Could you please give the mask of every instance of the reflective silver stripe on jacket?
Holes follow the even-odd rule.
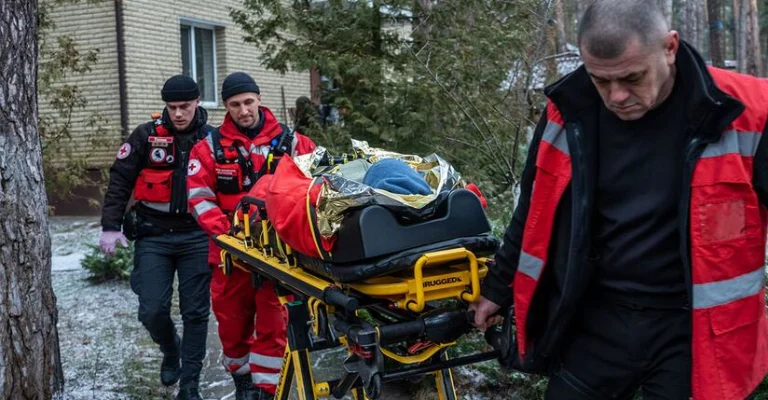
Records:
[[[562,125],[552,121],[548,121],[544,129],[542,140],[546,142],[566,154],[570,156],[569,151],[566,132]]]
[[[744,132],[733,130],[728,130],[723,133],[719,141],[711,144],[706,147],[701,158],[708,158],[722,156],[726,154],[739,154],[748,157],[753,157],[756,153],[760,138],[762,133],[752,132]]]
[[[208,200],[204,200],[194,206],[193,211],[193,217],[198,218],[207,212],[218,207],[214,202]]]
[[[520,257],[518,265],[518,272],[522,273],[532,278],[537,281],[541,275],[544,265],[544,261],[523,251],[521,251]]]
[[[158,211],[168,213],[170,212],[170,203],[159,203],[143,201],[140,201],[141,205],[142,204],[148,208]]]
[[[698,284],[693,284],[693,305],[694,309],[704,309],[718,306],[726,304],[758,294],[765,283],[765,269],[762,265],[759,269],[730,279],[720,281]]]

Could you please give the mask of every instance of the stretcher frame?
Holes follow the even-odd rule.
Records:
[[[291,249],[272,232],[263,207],[256,207],[260,217],[260,233],[254,238],[250,221],[251,206],[245,203],[242,207],[242,220],[235,215],[232,234],[215,236],[214,240],[221,248],[222,267],[228,276],[235,267],[251,273],[255,286],[263,279],[272,280],[288,313],[287,342],[283,365],[275,396],[275,400],[288,400],[294,377],[299,400],[313,400],[325,397],[341,398],[350,391],[356,400],[378,399],[383,382],[433,375],[440,400],[457,400],[451,368],[499,358],[497,350],[450,359],[448,352],[462,333],[469,330],[472,317],[464,308],[437,309],[430,302],[454,299],[469,303],[480,296],[480,281],[487,273],[487,261],[462,247],[425,253],[415,263],[412,272],[403,272],[352,283],[340,283],[300,267]],[[315,381],[310,363],[310,353],[344,346],[347,350],[344,376],[339,379],[322,382]],[[408,354],[400,354],[387,346],[415,339],[416,343],[408,349]],[[385,323],[377,325],[369,322],[371,318]],[[426,339],[442,340],[435,343]]]

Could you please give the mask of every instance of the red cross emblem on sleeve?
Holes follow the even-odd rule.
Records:
[[[201,169],[201,165],[199,160],[195,159],[192,159],[189,161],[187,173],[188,171],[188,176],[192,176],[196,174]]]
[[[117,159],[121,159],[121,160],[126,158],[130,155],[131,151],[131,147],[130,143],[124,143],[119,149],[116,155]]]

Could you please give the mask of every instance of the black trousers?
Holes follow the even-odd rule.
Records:
[[[162,352],[168,355],[180,355],[182,364],[181,388],[198,386],[200,373],[206,352],[206,344],[210,306],[210,291],[211,271],[207,262],[208,252],[208,238],[201,230],[191,232],[169,233],[163,235],[142,237],[135,242],[134,268],[131,275],[131,287],[139,298],[138,318],[147,330],[155,343],[159,345]],[[174,277],[178,273],[179,305],[183,323],[183,339],[178,343],[178,335],[170,314]]]
[[[632,399],[639,390],[645,400],[688,400],[691,395],[691,312],[682,308],[650,308],[622,302],[610,302],[603,299],[590,301],[580,316],[573,323],[570,335],[566,337],[558,366],[551,375],[546,400],[617,400]]]

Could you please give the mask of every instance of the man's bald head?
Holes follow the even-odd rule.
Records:
[[[665,18],[655,0],[596,0],[586,10],[581,20],[578,35],[578,44],[581,51],[585,50],[595,57],[605,59],[612,59],[621,55],[629,42],[635,39],[645,45],[662,45],[669,28]]]

